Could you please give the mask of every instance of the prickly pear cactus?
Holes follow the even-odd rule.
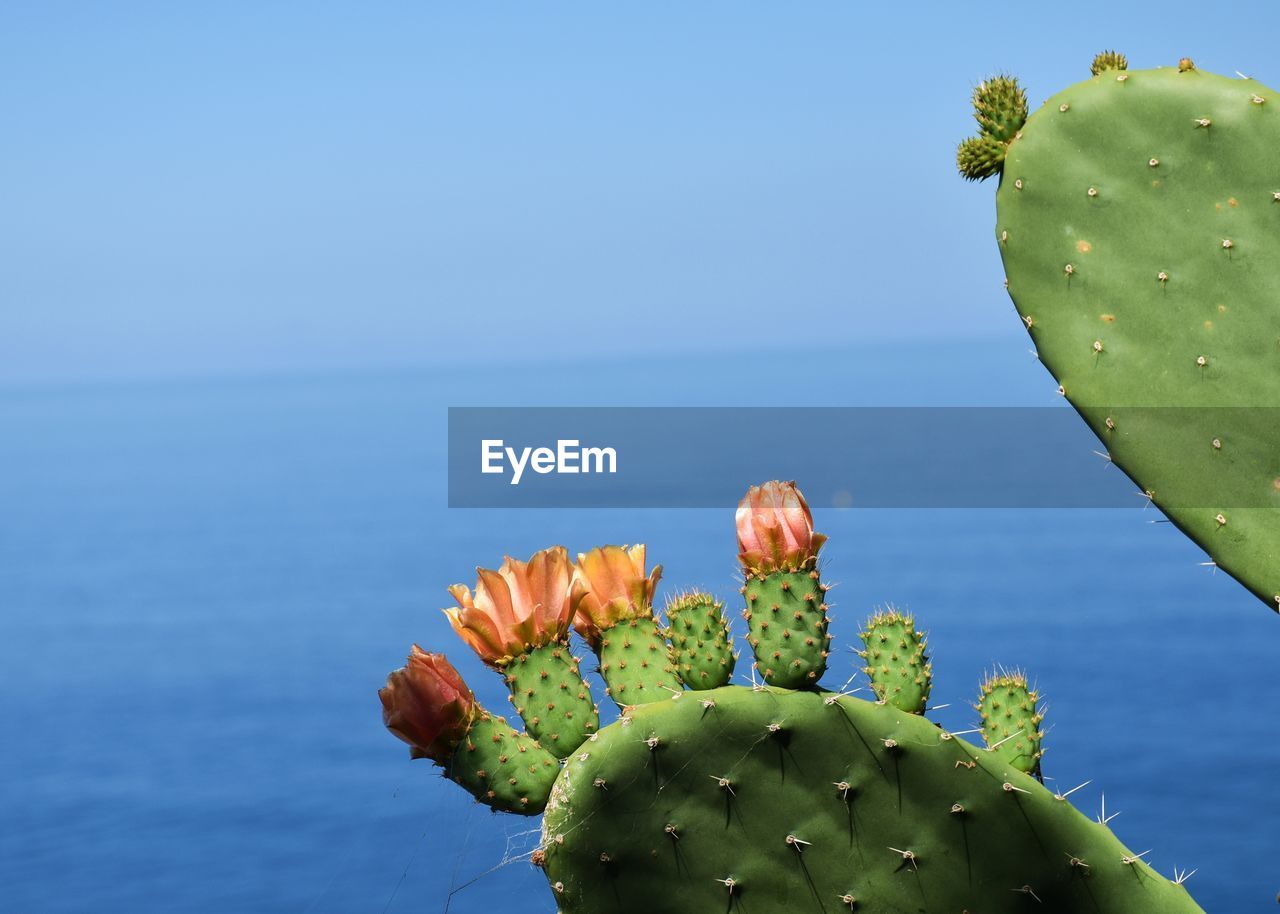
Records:
[[[1093,62],[1092,77],[1055,95],[1030,116],[1006,76],[980,85],[974,96],[980,135],[963,143],[956,156],[962,176],[976,180],[999,174],[996,235],[1006,271],[1008,290],[1044,364],[1116,462],[1169,518],[1272,609],[1280,609],[1280,258],[1280,176],[1275,167],[1280,144],[1280,95],[1252,79],[1220,76],[1197,69],[1190,60],[1155,70],[1129,70],[1124,55],[1104,51]]]
[[[688,691],[678,688],[637,689],[619,721],[587,737],[565,760],[484,710],[444,657],[415,648],[405,667],[392,673],[381,694],[385,724],[420,758],[429,758],[479,801],[499,810],[533,815],[545,809],[541,842],[532,861],[544,869],[561,914],[682,914],[719,911],[782,914],[847,910],[893,914],[905,912],[1165,912],[1200,912],[1180,882],[1166,880],[1099,823],[1088,819],[1037,780],[1043,714],[1021,676],[988,677],[981,690],[983,749],[923,717],[932,679],[924,638],[911,617],[893,610],[874,615],[861,634],[876,702],[812,685],[799,691],[760,683]],[[580,556],[569,598],[575,613],[586,612],[589,634],[649,620],[657,571],[646,577],[643,549],[607,548]],[[473,607],[510,627],[544,606],[516,574],[510,604],[477,601]],[[678,607],[719,641],[723,618],[714,600],[703,595]],[[826,668],[824,639],[787,645],[809,669]],[[794,532],[804,541],[813,528],[802,498],[791,484],[797,502]],[[566,580],[565,550],[546,551],[545,571]],[[490,625],[473,615],[459,631],[467,640]],[[738,519],[759,528],[758,511]],[[608,649],[598,637],[590,642],[603,658]],[[1030,730],[1035,743],[1009,738]]]

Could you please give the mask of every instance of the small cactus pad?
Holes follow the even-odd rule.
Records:
[[[1044,365],[1104,445],[1108,455],[1170,519],[1273,610],[1280,609],[1280,352],[1280,175],[1275,166],[1280,145],[1280,94],[1251,79],[1229,78],[1196,69],[1189,61],[1155,70],[1118,70],[1119,55],[1109,54],[1092,78],[1064,90],[1031,115],[1007,149],[997,196],[996,232],[1011,297]]]
[[[511,701],[525,723],[528,733],[559,758],[563,758],[579,746],[598,726],[598,714],[587,684],[580,673],[579,665],[565,642],[552,642],[512,658],[502,669],[511,693]]]
[[[1026,120],[1028,111],[1026,96],[1015,78],[1007,76],[996,76],[981,83],[974,89],[973,100],[974,115],[979,127],[979,135],[962,142],[957,151],[957,166],[962,176],[970,180],[981,180],[999,173],[1005,159],[1008,145],[1015,139]]]
[[[820,582],[818,571],[779,571],[764,575],[748,575],[743,590],[747,607],[744,614],[749,630],[748,641],[754,652],[757,667],[766,682],[777,687],[796,689],[815,686],[826,669],[830,638],[825,600],[825,589]]]
[[[980,685],[979,703],[974,708],[980,712],[983,739],[988,749],[1019,770],[1040,777],[1040,761],[1043,755],[1043,733],[1039,727],[1045,715],[1038,709],[1038,694],[1029,689],[1025,675],[1017,671],[1010,673],[994,673],[985,678]]]
[[[957,149],[957,166],[962,176],[969,180],[981,180],[999,174],[1006,153],[1005,144],[985,135],[965,139]]]
[[[1089,911],[1178,913],[1200,911],[1183,888],[1164,879],[1109,832],[993,753],[981,751],[922,718],[890,707],[821,692],[727,687],[639,708],[570,757],[547,806],[539,859],[563,914],[687,914],[691,912],[951,912],[1076,914]]]
[[[926,653],[927,641],[923,633],[917,631],[913,618],[891,608],[873,615],[860,635],[864,648],[859,654],[865,662],[863,672],[868,676],[877,699],[912,714],[924,714],[931,688],[932,666]]]
[[[1004,143],[1012,141],[1027,119],[1028,109],[1026,94],[1015,78],[1001,75],[984,81],[975,88],[973,95],[974,116],[982,133]]]
[[[671,658],[668,645],[662,636],[655,619],[651,616],[626,619],[609,628],[602,630],[597,652],[600,662],[600,670],[608,687],[608,692],[618,706],[622,708],[670,698],[673,693],[681,691],[682,686]]]
[[[717,688],[728,683],[733,672],[736,660],[723,604],[707,593],[691,592],[677,596],[668,602],[665,612],[668,624],[666,634],[671,645],[679,676],[690,689],[699,690]]]
[[[1091,65],[1091,74],[1096,76],[1109,70],[1118,71],[1125,71],[1128,67],[1128,61],[1124,54],[1115,51],[1107,50],[1096,55]]]
[[[445,765],[446,776],[465,788],[481,802],[497,810],[532,815],[542,812],[553,783],[561,771],[559,760],[527,735],[515,732],[503,719],[482,711],[477,714],[468,732]]]

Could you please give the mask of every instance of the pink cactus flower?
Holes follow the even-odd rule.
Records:
[[[780,570],[795,571],[813,566],[826,537],[814,531],[812,514],[803,496],[793,482],[771,481],[763,485],[751,487],[740,503],[736,513],[736,522],[740,562],[750,574],[767,574]]]
[[[388,675],[386,686],[378,691],[383,707],[383,724],[395,735],[410,746],[413,758],[429,758],[444,763],[469,729],[476,707],[474,697],[460,675],[442,654],[427,653],[414,644],[405,666]]]

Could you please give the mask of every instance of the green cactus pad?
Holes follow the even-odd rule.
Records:
[[[597,652],[600,662],[600,671],[607,685],[608,693],[620,708],[668,699],[683,688],[670,655],[669,648],[653,616],[625,619],[613,627],[603,630]]]
[[[802,571],[780,571],[764,576],[748,575],[743,591],[747,606],[744,614],[749,630],[748,641],[754,652],[757,668],[768,684],[784,688],[802,688],[815,686],[826,669],[830,640],[825,593],[816,570]]]
[[[527,735],[516,732],[502,719],[480,710],[468,731],[444,767],[447,776],[466,789],[481,802],[497,810],[532,815],[542,811],[561,768],[558,760]]]
[[[548,804],[537,861],[544,866],[562,914],[686,914],[691,911],[778,914],[795,911],[920,912],[1161,912],[1165,914],[1200,911],[1182,887],[1167,881],[1122,845],[1107,828],[1087,818],[997,755],[977,749],[921,718],[893,708],[818,692],[728,687],[636,709],[624,721],[607,728],[570,758]]]
[[[1253,80],[1223,77],[1194,69],[1188,60],[1182,67],[1122,72],[1109,69],[1056,95],[1031,116],[1008,148],[997,198],[997,234],[1011,296],[1042,360],[1115,461],[1174,523],[1211,554],[1216,563],[1276,610],[1280,607],[1280,423],[1273,408],[1280,405],[1280,175],[1275,164],[1280,142],[1280,95]]]
[[[975,88],[973,96],[974,115],[983,134],[1003,143],[1012,141],[1027,119],[1028,109],[1026,94],[1015,78],[1001,75],[989,79],[981,83]]]
[[[502,669],[511,693],[511,701],[523,720],[530,735],[559,758],[563,758],[579,746],[598,726],[598,713],[587,684],[580,673],[579,665],[565,642],[550,642],[511,659]]]
[[[980,712],[983,739],[989,750],[1020,771],[1040,777],[1043,735],[1040,725],[1045,715],[1038,708],[1038,694],[1029,689],[1025,675],[1017,671],[1010,673],[994,673],[984,679],[980,685],[979,703],[974,708]]]
[[[983,180],[1000,172],[1006,153],[1006,145],[986,135],[965,139],[959,146],[957,152],[957,167],[961,175],[969,180]]]
[[[927,638],[916,629],[913,617],[891,609],[874,614],[860,636],[865,648],[859,654],[867,664],[862,671],[868,676],[877,699],[909,713],[924,714],[932,684],[932,666],[926,653]]]
[[[690,689],[699,690],[716,688],[729,683],[737,659],[733,651],[730,632],[723,605],[708,593],[692,592],[677,596],[668,602],[665,611],[668,624],[666,635],[671,645],[679,676]]]

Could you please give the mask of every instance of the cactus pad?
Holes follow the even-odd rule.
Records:
[[[868,677],[877,699],[909,713],[924,714],[931,688],[932,666],[926,654],[927,638],[915,628],[914,618],[891,608],[873,615],[861,633],[864,649],[858,653],[867,664],[862,670]]]
[[[1172,521],[1274,610],[1280,607],[1280,427],[1273,407],[1280,405],[1280,175],[1275,168],[1275,150],[1280,147],[1280,95],[1251,79],[1225,78],[1183,64],[1156,70],[1120,70],[1115,55],[1096,64],[1097,76],[1062,91],[1029,117],[1006,151],[997,199],[997,236],[1013,301],[1036,346],[1037,354],[1116,462]]]
[[[957,153],[957,166],[962,176],[969,180],[981,180],[999,173],[1006,154],[1005,145],[991,137],[984,135],[967,139],[960,144]]]
[[[1128,61],[1124,54],[1115,51],[1107,50],[1096,55],[1091,65],[1091,74],[1096,76],[1108,70],[1125,71],[1128,67]]]
[[[994,77],[979,84],[975,89],[973,96],[974,114],[982,133],[1004,143],[1011,142],[1027,119],[1028,109],[1026,95],[1014,78],[1002,75]]]
[[[552,642],[514,657],[502,668],[511,692],[511,700],[526,725],[528,733],[559,758],[564,758],[585,740],[598,727],[598,713],[587,684],[581,675],[578,662],[572,655],[566,642]]]
[[[729,687],[637,709],[627,719],[607,728],[570,758],[547,807],[539,856],[563,914],[682,914],[697,911],[959,912],[1200,911],[1182,887],[1166,881],[1112,835],[998,756],[973,747],[921,718],[890,707],[823,693]]]
[[[816,569],[807,571],[779,571],[764,575],[748,575],[743,591],[747,606],[744,614],[749,630],[748,642],[753,648],[757,666],[766,683],[785,688],[801,688],[815,685],[826,669],[830,639],[824,589]]]
[[[733,651],[730,632],[723,605],[707,593],[691,592],[676,597],[667,604],[665,612],[668,624],[666,634],[670,643],[679,676],[690,689],[700,690],[720,687],[728,683],[734,670],[736,656]]]
[[[985,678],[980,685],[979,703],[974,708],[980,712],[983,739],[989,750],[997,754],[1018,770],[1040,777],[1043,735],[1039,727],[1045,716],[1038,706],[1039,694],[1030,690],[1025,675],[1017,671],[1010,673],[995,673]]]
[[[622,708],[665,699],[683,688],[666,644],[655,619],[650,617],[628,619],[602,631],[597,649],[601,673],[607,683],[609,696]]]
[[[557,759],[528,736],[514,731],[503,719],[482,711],[475,718],[468,732],[444,767],[447,776],[466,789],[482,802],[498,810],[532,815],[542,810],[552,785],[561,769]]]

